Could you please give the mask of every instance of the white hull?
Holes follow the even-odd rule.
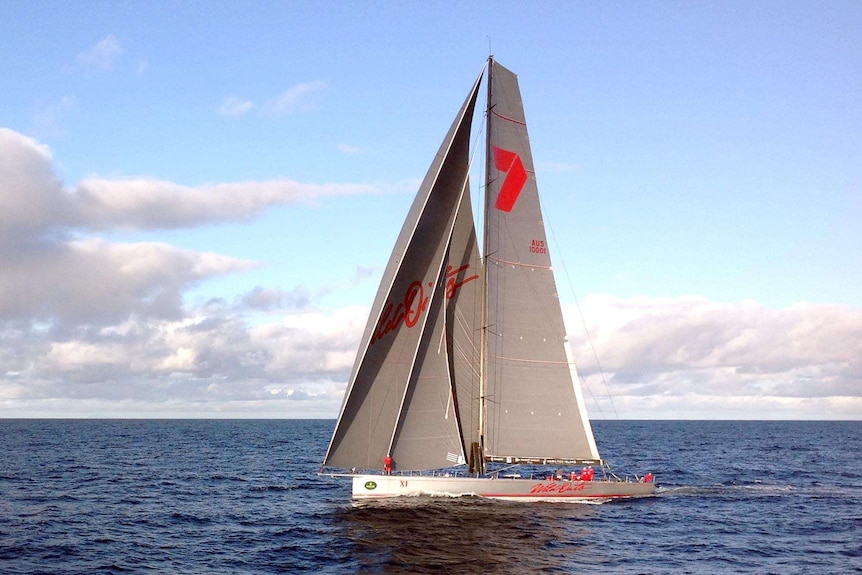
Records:
[[[655,483],[598,480],[590,481],[510,478],[464,477],[394,475],[359,475],[352,478],[352,495],[354,499],[379,499],[406,496],[475,496],[487,498],[530,502],[535,501],[561,502],[566,501],[599,501],[611,499],[648,496],[653,493]]]

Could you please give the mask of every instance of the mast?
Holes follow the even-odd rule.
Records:
[[[485,435],[486,409],[486,388],[485,379],[487,371],[487,320],[488,316],[487,309],[488,300],[487,295],[488,286],[487,279],[487,262],[489,241],[488,210],[489,202],[485,199],[483,211],[483,237],[482,284],[484,288],[482,292],[481,310],[480,367],[479,392],[479,444],[473,449],[475,461],[474,465],[476,472],[482,474],[486,472],[485,457],[485,447],[484,443]],[[493,63],[493,55],[489,55],[487,66],[487,92],[485,116],[486,129],[484,195],[488,195],[488,183],[490,179],[491,153],[491,125],[490,118]]]

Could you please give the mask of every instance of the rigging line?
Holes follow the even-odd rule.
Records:
[[[579,299],[574,289],[573,284],[568,268],[563,260],[559,242],[557,240],[554,229],[549,218],[546,218],[546,226],[550,231],[557,253],[561,254],[559,260],[563,269],[570,291],[575,301],[579,316],[590,348],[593,354],[608,399],[611,405],[615,420],[619,418],[610,390],[605,373],[600,361],[590,332],[587,325]],[[604,414],[601,405],[593,393],[592,389],[586,384],[586,380],[582,377],[579,369],[575,366],[576,372],[579,378],[583,383],[599,411],[600,415],[604,418]],[[548,215],[540,196],[539,200],[542,213]]]

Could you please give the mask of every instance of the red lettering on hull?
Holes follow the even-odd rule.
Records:
[[[578,492],[585,490],[586,486],[585,482],[562,481],[562,482],[539,483],[533,486],[530,490],[531,494],[545,495]]]

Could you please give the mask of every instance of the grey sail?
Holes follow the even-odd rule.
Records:
[[[490,459],[544,459],[598,461],[599,457],[585,410],[578,404],[567,354],[566,333],[551,265],[551,260],[541,212],[532,156],[517,76],[491,59],[489,75],[487,186],[485,213],[485,243],[487,286],[485,393],[486,397],[485,454]]]
[[[456,218],[438,287],[430,300],[425,335],[421,341],[393,445],[391,456],[399,469],[424,469],[445,467],[465,463],[465,438],[469,445],[471,431],[478,431],[477,424],[469,425],[472,418],[471,406],[478,395],[478,377],[471,378],[470,370],[476,366],[479,359],[479,324],[481,305],[481,286],[476,242],[468,191],[465,187]],[[467,437],[463,438],[461,423],[463,417]]]
[[[467,187],[470,130],[480,76],[461,108],[418,191],[385,271],[366,326],[336,426],[324,462],[325,466],[381,470],[385,457],[391,456],[399,468],[423,469],[453,465],[450,454],[463,459],[463,442],[455,415],[457,406],[451,378],[453,369],[444,335],[446,310],[445,285],[456,218]],[[420,390],[415,389],[417,382],[423,382]]]
[[[449,350],[451,377],[454,383],[455,407],[457,411],[465,450],[469,449],[471,444],[480,442],[480,386],[482,347],[482,310],[484,290],[482,268],[469,193],[465,195],[457,216],[451,244],[445,283],[445,295],[447,302],[446,325],[446,339]]]

